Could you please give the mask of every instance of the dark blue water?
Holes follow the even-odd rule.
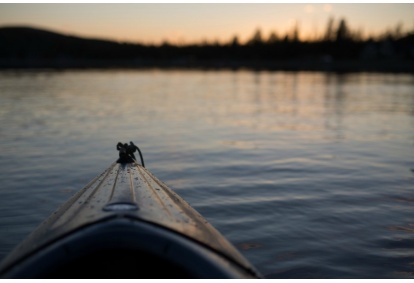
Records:
[[[142,150],[147,168],[184,198],[220,231],[268,278],[414,278],[414,76],[401,74],[343,74],[231,71],[165,71],[157,70],[135,71],[2,71],[0,75],[0,259],[4,256],[48,215],[117,158],[116,143],[134,141]]]

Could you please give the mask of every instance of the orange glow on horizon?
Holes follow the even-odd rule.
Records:
[[[336,26],[340,19],[345,19],[351,30],[357,32],[361,36],[377,35],[388,30],[396,30],[399,26],[403,32],[414,30],[414,19],[411,14],[414,4],[400,4],[380,3],[368,4],[364,3],[344,4],[313,3],[289,4],[274,3],[266,4],[240,3],[221,4],[211,3],[166,4],[158,3],[126,3],[122,4],[106,3],[80,4],[74,3],[26,4],[0,4],[0,26],[23,25],[38,27],[76,36],[98,38],[124,42],[150,44],[159,44],[166,42],[174,44],[211,43],[215,42],[226,43],[232,41],[234,37],[238,38],[239,43],[245,43],[253,37],[258,29],[261,33],[262,39],[267,40],[273,34],[280,38],[293,33],[296,27],[300,40],[313,40],[321,38],[325,33],[329,19],[333,17]]]

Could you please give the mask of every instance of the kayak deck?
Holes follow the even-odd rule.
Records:
[[[129,163],[114,163],[110,167],[67,201],[37,228],[22,244],[18,246],[2,264],[0,268],[5,278],[113,278],[235,278],[260,278],[259,274],[228,240],[184,200],[145,168],[135,162]],[[155,267],[159,270],[154,275],[151,267]]]

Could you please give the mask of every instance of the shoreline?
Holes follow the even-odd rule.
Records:
[[[405,73],[414,74],[414,62],[409,61],[391,60],[387,61],[383,60],[379,61],[343,60],[341,61],[325,62],[318,60],[302,60],[266,61],[262,60],[252,61],[241,61],[219,60],[198,61],[182,59],[164,61],[152,60],[26,60],[22,61],[8,60],[0,60],[0,70],[21,69],[55,69],[59,70],[72,69],[166,69],[225,70],[231,70],[276,71],[307,71],[348,73],[349,72],[367,72],[390,73]]]

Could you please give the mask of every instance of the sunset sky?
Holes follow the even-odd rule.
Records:
[[[324,33],[328,19],[332,17],[337,21],[344,17],[352,30],[361,30],[364,35],[382,32],[388,29],[395,30],[400,23],[403,32],[414,31],[414,3],[393,4],[389,3],[355,3],[351,4],[333,3],[296,3],[292,4],[274,3],[255,4],[251,3],[229,3],[223,4],[213,3],[141,3],[127,2],[122,4],[108,3],[93,3],[88,4],[72,3],[0,3],[0,26],[31,26],[78,36],[100,38],[121,41],[159,44],[166,40],[172,43],[188,43],[206,41],[229,41],[236,35],[242,42],[250,38],[256,30],[260,29],[265,39],[273,31],[280,35],[284,35],[298,23],[301,38],[311,37]]]

